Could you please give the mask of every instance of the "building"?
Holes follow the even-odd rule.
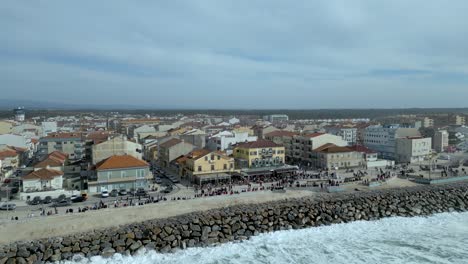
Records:
[[[19,107],[13,110],[15,117],[15,121],[20,122],[24,122],[25,120],[25,111],[24,107]]]
[[[379,153],[380,157],[385,159],[396,160],[396,140],[399,138],[413,137],[417,137],[421,136],[419,131],[415,128],[403,128],[398,125],[374,125],[366,128],[364,139],[364,145],[369,148]]]
[[[20,165],[20,153],[13,148],[5,145],[0,145],[0,182],[3,182],[3,179],[7,178],[12,176],[14,172]]]
[[[148,163],[129,155],[116,155],[103,160],[96,164],[94,178],[88,182],[88,190],[92,193],[98,193],[104,190],[110,191],[114,189],[118,190],[122,189],[126,189],[126,190],[142,188],[147,189],[149,186],[149,182],[152,178],[152,174],[150,171]]]
[[[423,122],[423,127],[425,128],[429,128],[434,127],[434,119],[428,117],[424,117]]]
[[[206,134],[204,131],[197,129],[192,129],[187,131],[186,131],[179,135],[178,138],[185,141],[186,142],[196,146],[198,148],[204,148],[206,144]]]
[[[313,150],[313,159],[312,166],[317,168],[328,169],[338,169],[359,168],[364,167],[366,163],[362,153],[355,151],[352,149],[347,147],[339,146],[329,143],[318,148]]]
[[[94,165],[101,161],[112,156],[119,155],[129,155],[134,157],[138,159],[142,159],[142,145],[129,140],[124,135],[118,135],[103,142],[96,144],[92,146],[92,161]]]
[[[287,115],[281,114],[274,114],[272,115],[267,115],[263,116],[263,120],[273,123],[277,123],[286,122],[290,119],[289,118]]]
[[[285,162],[285,150],[284,146],[279,145],[271,141],[267,140],[257,140],[257,141],[241,143],[237,144],[234,148],[233,155],[236,159],[240,167],[244,167],[253,168],[275,166],[283,165]]]
[[[399,163],[409,163],[420,162],[425,160],[429,158],[432,152],[431,143],[431,138],[415,137],[406,137],[404,138],[396,138],[396,153],[395,151],[396,157],[395,161]]]
[[[232,154],[232,149],[235,144],[243,142],[249,142],[256,141],[258,138],[255,136],[249,136],[248,132],[239,132],[223,131],[213,135],[207,139],[206,147],[211,150],[215,150],[224,151],[228,154]]]
[[[64,171],[65,166],[68,159],[68,155],[59,151],[55,151],[51,153],[43,160],[34,165],[34,170],[39,170],[44,168],[48,168],[59,171]]]
[[[440,153],[446,151],[446,150],[449,145],[449,134],[447,130],[438,130],[440,131],[436,131],[433,138],[433,147],[436,152]]]
[[[326,132],[333,135],[339,136],[348,143],[349,146],[355,145],[357,142],[357,133],[358,129],[353,127],[331,126],[333,127],[328,127],[326,128]]]
[[[23,150],[23,157],[28,158],[32,158],[35,151],[35,146],[33,143],[33,139],[21,135],[7,134],[2,134],[4,135],[0,135],[0,145],[5,145],[11,148],[19,149]]]
[[[325,133],[311,133],[313,134],[298,135],[293,137],[293,146],[292,155],[287,159],[292,161],[302,163],[308,166],[312,166],[314,159],[314,150],[326,144],[330,143],[340,147],[347,146],[349,143],[342,139],[342,137]]]
[[[13,122],[5,120],[0,120],[0,135],[4,134],[8,134],[11,133],[11,130],[14,125]]]
[[[206,149],[202,149],[198,150],[195,150],[177,159],[176,161],[179,166],[179,172],[182,177],[187,179],[191,182],[199,184],[231,179],[231,175],[235,172],[235,162],[234,158],[228,156],[224,153],[220,151],[213,151]]]
[[[265,135],[265,139],[268,140],[272,141],[277,144],[285,147],[285,157],[286,161],[290,161],[291,156],[292,157],[294,149],[293,140],[294,142],[294,137],[299,135],[298,133],[294,132],[279,130],[268,133],[266,134]]]
[[[158,156],[159,154],[158,161],[162,167],[169,167],[171,162],[179,157],[187,154],[197,148],[196,146],[177,138],[172,138],[159,145]]]
[[[58,132],[57,131],[57,122],[53,121],[49,121],[51,122],[42,122],[41,125],[42,135],[39,136],[45,137],[49,134]]]
[[[61,190],[63,187],[63,173],[64,172],[48,168],[41,168],[43,169],[36,170],[23,177],[22,181],[23,183],[23,192],[49,191],[56,190]]]
[[[462,126],[464,126],[466,124],[466,120],[465,116],[460,115],[456,115],[454,119],[455,119],[455,125]]]
[[[82,133],[74,132],[68,133],[52,133],[46,136],[39,139],[38,154],[39,158],[42,158],[55,151],[59,151],[68,154],[69,160],[79,160],[85,157],[85,149],[83,135]]]

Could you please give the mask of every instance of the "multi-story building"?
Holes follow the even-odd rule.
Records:
[[[42,158],[55,151],[59,151],[68,154],[69,160],[77,160],[81,159],[85,157],[85,149],[83,135],[82,133],[74,132],[69,133],[52,133],[46,136],[39,139],[38,154],[39,158]]]
[[[225,151],[227,154],[231,154],[233,146],[238,143],[256,141],[258,138],[255,136],[249,136],[248,132],[240,132],[222,131],[212,136],[207,139],[206,148],[213,150]]]
[[[299,135],[298,133],[289,131],[278,130],[265,134],[265,139],[268,140],[272,141],[277,144],[285,147],[285,157],[286,161],[290,161],[290,160],[293,155],[294,149],[293,140],[294,142],[294,137]]]
[[[428,117],[424,117],[423,122],[423,127],[426,128],[434,127],[434,119]]]
[[[61,190],[63,187],[63,175],[64,175],[63,171],[56,170],[48,168],[44,168],[37,170],[33,171],[27,175],[22,179],[23,185],[23,191],[26,192],[46,191],[57,190]]]
[[[13,111],[15,115],[15,121],[20,122],[24,122],[25,120],[25,113],[26,115],[24,107],[17,107],[19,108],[15,108]]]
[[[438,130],[440,131],[436,131],[433,138],[433,147],[436,152],[440,153],[445,151],[449,145],[449,135],[448,131],[444,130]]]
[[[93,178],[88,181],[88,188],[89,192],[94,193],[102,192],[103,190],[126,189],[125,190],[142,188],[147,189],[149,186],[149,182],[153,177],[149,169],[149,164],[144,161],[129,155],[116,155],[103,160],[96,164],[95,174]]]
[[[285,150],[284,146],[279,145],[271,141],[267,140],[257,140],[257,141],[241,143],[237,144],[234,148],[233,155],[241,166],[244,167],[240,164],[243,164],[250,168],[262,167],[277,166],[285,164]]]
[[[432,150],[431,145],[431,138],[415,137],[407,137],[403,138],[396,138],[396,162],[403,163],[411,163],[423,161],[429,158]]]
[[[462,126],[464,126],[466,124],[466,120],[465,116],[460,115],[456,115],[454,119],[455,119],[455,125]]]
[[[227,156],[224,152],[218,151],[213,151],[206,149],[201,149],[199,150],[195,150],[186,155],[179,158],[176,161],[179,166],[179,172],[181,176],[188,179],[192,182],[200,184],[213,181],[226,180],[230,179],[233,172],[235,172],[234,162],[234,158]]]
[[[419,137],[420,135],[418,129],[414,128],[402,128],[398,125],[375,125],[367,127],[364,137],[364,145],[369,148],[373,150],[378,152],[380,157],[385,159],[396,160],[396,141],[398,138],[413,137]]]
[[[337,146],[333,144],[326,144],[314,150],[313,155],[314,157],[312,166],[319,168],[328,169],[336,169],[351,168],[364,167],[366,163],[363,157],[362,153],[353,150],[353,149],[346,147]]]
[[[357,128],[351,127],[331,126],[333,127],[328,127],[326,128],[326,132],[333,135],[339,136],[348,143],[349,146],[354,145],[357,143]]]
[[[204,131],[197,129],[193,129],[186,131],[179,135],[178,137],[186,142],[187,142],[199,148],[204,148],[206,144],[206,134]]]
[[[272,115],[269,115],[263,116],[263,120],[268,121],[272,123],[274,123],[285,122],[289,120],[289,117],[287,115],[281,114],[276,114]]]
[[[183,155],[187,154],[196,148],[196,146],[177,138],[172,138],[159,145],[158,156],[159,154],[158,161],[162,167],[169,167],[172,161]]]
[[[124,135],[119,135],[98,144],[92,145],[92,161],[94,165],[101,161],[109,157],[116,155],[129,155],[134,157],[138,159],[142,159],[142,145],[129,140]]]
[[[325,133],[313,133],[309,134],[293,136],[293,147],[292,156],[288,158],[295,162],[300,162],[309,165],[309,166],[315,163],[315,159],[314,150],[326,144],[330,143],[340,147],[347,146],[349,143],[342,139],[342,137]]]
[[[42,122],[41,125],[42,135],[39,136],[47,136],[49,134],[58,132],[57,131],[57,122],[53,121],[49,121],[51,122]]]

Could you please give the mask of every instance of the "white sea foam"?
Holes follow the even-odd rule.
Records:
[[[193,248],[171,254],[159,254],[153,251],[130,257],[118,255],[107,259],[96,257],[89,259],[76,260],[72,263],[94,263],[98,264],[111,263],[128,263],[157,264],[162,263],[207,264],[230,263],[237,264],[260,263],[344,263],[348,264],[357,263],[468,263],[468,213],[446,213],[428,217],[404,218],[391,218],[370,222],[358,222],[298,230],[284,231],[261,235],[240,243],[229,243],[217,247],[205,248]]]

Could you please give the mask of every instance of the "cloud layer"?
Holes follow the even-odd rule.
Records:
[[[120,104],[162,107],[244,108],[451,107],[467,107],[468,89],[468,2],[463,0],[441,1],[434,0],[354,1],[208,1],[109,1],[6,1],[0,8],[0,74],[2,97],[88,104]]]

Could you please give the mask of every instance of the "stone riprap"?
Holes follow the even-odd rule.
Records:
[[[35,263],[52,262],[71,259],[75,255],[86,257],[98,255],[107,257],[116,253],[133,254],[143,249],[152,249],[162,252],[169,252],[179,249],[214,245],[231,241],[240,241],[259,234],[278,230],[297,229],[362,220],[375,220],[386,217],[401,216],[405,217],[422,216],[445,212],[462,212],[467,210],[468,198],[468,182],[448,185],[434,186],[424,186],[364,192],[329,194],[318,197],[294,199],[258,204],[241,205],[215,210],[187,214],[165,219],[152,220],[103,230],[98,230],[61,237],[47,238],[33,241],[21,242],[0,246],[0,263]]]

